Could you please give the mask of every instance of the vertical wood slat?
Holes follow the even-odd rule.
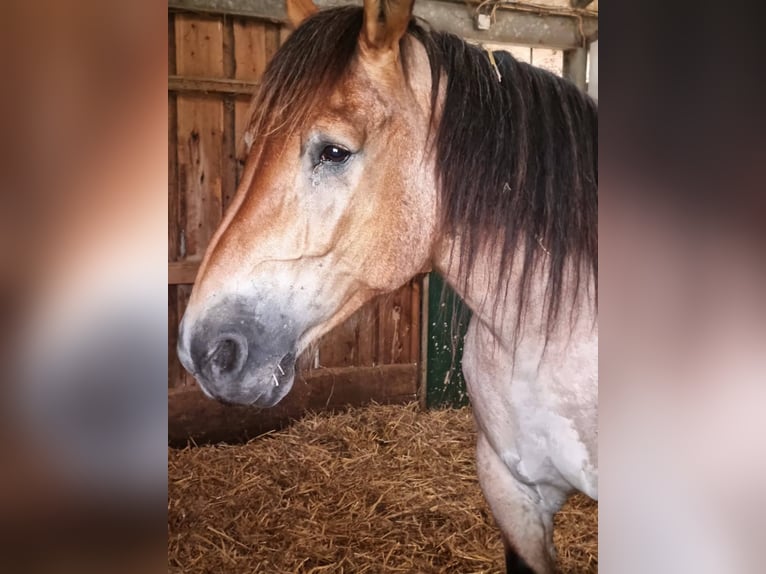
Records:
[[[176,97],[174,93],[169,92],[168,97],[168,261],[177,261],[179,254],[179,199],[177,153],[177,114]],[[177,386],[181,377],[181,366],[177,357],[176,348],[179,318],[178,314],[177,285],[168,285],[168,383],[169,387]],[[176,69],[175,15],[169,12],[168,19],[168,73],[175,75]]]
[[[176,95],[169,91],[168,96],[168,261],[177,261],[179,256],[179,222],[180,218],[179,209],[178,171],[177,154],[177,108]],[[168,20],[168,69],[170,74],[176,74],[175,25],[174,13],[170,13]]]
[[[270,56],[267,52],[266,32],[267,24],[260,22],[242,19],[236,19],[233,24],[234,52],[236,63],[235,79],[246,80],[259,80],[263,74]]]
[[[202,95],[178,95],[178,147],[180,183],[183,187],[182,199],[186,208],[186,220],[183,227],[186,258],[200,259],[222,217],[223,137],[223,104],[219,97]],[[223,27],[222,18],[204,18],[178,14],[176,18],[176,28],[177,74],[188,76],[224,77],[223,51]]]
[[[320,365],[323,367],[336,367],[358,366],[358,347],[357,340],[360,327],[359,318],[359,313],[355,313],[342,324],[338,326],[322,339],[319,348]]]
[[[267,64],[265,23],[239,18],[235,18],[232,23],[233,55],[235,61],[234,78],[240,80],[256,81],[260,79]],[[247,97],[238,97],[234,102],[235,157],[238,161],[237,183],[241,177],[242,167],[240,162],[244,162],[244,149],[242,141],[242,137],[249,121],[251,98]]]
[[[206,17],[198,15],[176,14],[175,18],[176,24],[175,32],[176,40],[176,73],[182,76],[224,78],[223,47],[223,17]]]
[[[378,333],[379,355],[381,364],[393,364],[409,362],[410,351],[411,325],[412,310],[411,283],[409,283],[381,300],[378,307],[379,318]]]
[[[266,50],[266,62],[269,62],[282,44],[282,41],[280,31],[285,28],[271,24],[266,27],[265,35],[266,34],[265,44]]]
[[[223,98],[223,120],[224,124],[223,135],[223,151],[222,198],[222,212],[225,213],[234,196],[238,182],[238,167],[236,146],[235,96],[226,94]],[[223,66],[225,78],[234,78],[236,71],[236,61],[233,19],[224,17],[223,28]]]
[[[182,189],[181,198],[185,206],[186,219],[182,223],[183,255],[188,259],[200,259],[222,217],[222,184],[223,104],[218,98],[178,96],[178,134],[179,178]]]
[[[386,351],[387,347],[386,334],[388,326],[388,310],[391,305],[391,299],[394,294],[388,294],[379,298],[375,306],[376,321],[375,325],[370,326],[375,329],[376,350],[375,348],[376,360],[378,364],[386,364],[390,359]]]
[[[379,329],[378,312],[378,306],[376,300],[363,307],[357,314],[359,318],[358,323],[357,335],[358,363],[361,366],[375,366],[380,364],[378,353],[378,333]]]

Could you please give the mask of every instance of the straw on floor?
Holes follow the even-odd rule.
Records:
[[[475,477],[474,430],[470,409],[421,412],[415,404],[407,406],[370,406],[341,413],[309,415],[286,430],[260,437],[242,445],[195,446],[169,451],[168,556],[169,572],[188,573],[373,573],[382,572],[425,573],[504,573],[502,544]],[[582,574],[597,571],[597,504],[579,495],[570,500],[556,518],[555,538],[561,572]]]

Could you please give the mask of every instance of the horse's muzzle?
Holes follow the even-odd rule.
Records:
[[[203,312],[202,317],[192,320],[186,315],[179,328],[178,355],[181,363],[196,379],[205,393],[210,397],[229,404],[244,404],[265,407],[273,406],[287,394],[293,383],[295,372],[295,324],[288,316],[272,310],[259,311],[256,305],[249,305],[245,302],[237,300],[222,302]]]

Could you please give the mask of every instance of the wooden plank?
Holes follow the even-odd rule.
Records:
[[[223,151],[222,188],[222,213],[225,214],[234,197],[237,187],[239,179],[239,167],[237,159],[235,119],[235,100],[231,97],[226,97],[224,101],[224,124],[222,145]]]
[[[168,97],[168,261],[176,261],[180,255],[180,231],[179,222],[181,217],[180,210],[177,153],[177,104],[175,94],[169,92]],[[169,283],[168,290],[168,388],[174,387],[180,384],[182,373],[182,367],[177,357],[176,347],[179,321],[177,287]],[[175,74],[176,70],[175,14],[168,14],[168,74]]]
[[[234,51],[236,64],[235,75],[238,81],[246,82],[257,86],[269,62],[280,46],[280,33],[281,27],[273,24],[239,20],[234,23],[233,29],[234,41]],[[241,176],[245,153],[244,144],[242,138],[250,119],[251,111],[251,98],[238,97],[235,102],[235,126],[236,134],[235,141],[238,164],[238,180]]]
[[[175,18],[176,56],[176,72],[182,76],[190,76],[216,78],[224,78],[223,51],[223,19],[219,17],[195,16],[184,14],[177,14]]]
[[[177,134],[177,104],[175,95],[169,94],[168,99],[168,261],[176,261],[180,256],[180,230],[179,223],[181,219],[179,193],[179,172],[177,151],[178,147]]]
[[[175,95],[169,94],[168,99],[168,261],[176,261],[180,256],[180,222],[181,218],[180,207],[179,172],[177,151],[178,147],[177,134],[177,104]]]
[[[233,24],[233,42],[235,62],[235,76],[238,80],[253,82],[259,81],[267,64],[265,23],[251,21],[243,19],[238,19]],[[250,106],[252,98],[246,101],[238,98],[235,104],[235,110],[236,148],[235,155],[240,162],[238,174],[238,181],[241,177],[243,164],[245,159],[245,146],[242,138],[249,121],[252,111]]]
[[[168,261],[176,261],[179,256],[179,191],[177,153],[177,106],[175,94],[169,93],[168,98]],[[175,73],[176,63],[175,17],[170,13],[168,20],[168,73]]]
[[[223,102],[217,97],[198,95],[182,95],[177,96],[178,118],[178,147],[179,181],[182,188],[180,196],[185,216],[181,222],[182,257],[201,258],[222,217],[223,126]],[[177,14],[175,26],[177,71],[180,76],[220,77],[224,76],[223,49],[223,29],[222,18],[196,17]]]
[[[185,260],[187,261],[168,262],[168,285],[185,285],[194,283],[201,262],[197,260]]]
[[[417,364],[406,364],[381,367],[359,368],[319,369],[298,377],[289,395],[278,405],[270,409],[259,409],[251,407],[227,406],[207,398],[198,387],[175,389],[168,391],[168,437],[170,445],[185,445],[191,438],[197,443],[244,440],[285,426],[309,410],[336,411],[352,406],[364,405],[372,401],[387,404],[399,404],[416,400]]]
[[[287,27],[271,24],[266,26],[266,40],[265,45],[266,49],[267,63],[270,62],[274,55],[282,44],[281,35],[281,30]]]
[[[358,311],[357,332],[357,343],[358,365],[363,366],[375,366],[379,364],[378,357],[378,305],[377,300],[373,300]]]
[[[379,356],[382,365],[390,364],[416,362],[418,357],[410,357],[412,331],[413,310],[412,305],[412,282],[404,286],[382,299],[379,308]]]
[[[185,221],[181,221],[184,244],[183,254],[188,257],[201,258],[222,217],[222,181],[223,105],[220,100],[206,97],[178,96],[178,150],[179,178],[181,186],[181,199],[184,203],[186,216]]]
[[[287,21],[287,16],[285,0],[259,0],[255,2],[251,0],[168,0],[168,6],[170,10],[200,13],[225,14],[235,16],[264,19],[279,23]]]
[[[359,313],[357,312],[322,338],[319,347],[319,362],[321,367],[348,367],[358,365],[357,340],[357,334],[359,326]]]
[[[172,75],[176,73],[176,49],[175,26],[175,14],[169,12],[168,17],[168,74]]]
[[[234,196],[238,182],[238,164],[236,154],[235,103],[235,96],[227,95],[224,99],[224,114],[223,118],[224,124],[222,145],[223,149],[222,194],[222,212],[225,213]],[[236,70],[236,63],[234,49],[234,33],[232,19],[228,19],[224,22],[223,39],[223,55],[224,73],[227,78],[233,78]]]
[[[168,79],[168,90],[174,92],[196,92],[206,94],[214,94],[218,93],[222,94],[243,95],[251,96],[259,88],[259,82],[237,80],[233,79],[207,78],[196,78],[183,77],[176,75],[171,75]]]
[[[268,62],[269,55],[267,51],[266,30],[268,24],[249,20],[238,19],[233,23],[234,46],[234,54],[236,62],[235,79],[253,81],[261,78]]]

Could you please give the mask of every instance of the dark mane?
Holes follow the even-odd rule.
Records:
[[[453,35],[427,30],[413,19],[408,33],[424,45],[430,61],[433,88],[431,104],[436,104],[440,86],[446,89],[440,116],[435,118],[434,140],[437,176],[441,192],[442,232],[461,236],[460,247],[453,255],[458,258],[461,280],[468,282],[471,263],[480,250],[487,248],[501,257],[496,284],[501,297],[507,294],[511,271],[518,273],[520,285],[514,284],[519,310],[515,333],[521,329],[533,276],[542,269],[547,279],[544,322],[550,335],[560,314],[564,293],[572,287],[573,298],[591,279],[597,289],[597,110],[594,102],[571,83],[499,52],[495,56],[502,78],[500,82],[486,52]],[[250,132],[259,135],[294,129],[305,121],[311,110],[340,81],[353,59],[363,19],[361,7],[347,7],[319,12],[295,31],[271,61],[255,103]],[[407,72],[407,41],[401,44]]]
[[[516,325],[517,336],[521,328],[532,279],[541,266],[547,278],[544,322],[550,335],[559,317],[565,288],[571,286],[573,299],[591,277],[597,290],[597,213],[598,164],[597,149],[598,123],[595,103],[570,82],[541,69],[518,61],[505,51],[494,54],[503,81],[499,80],[486,52],[451,34],[426,31],[414,25],[411,33],[425,46],[432,67],[433,102],[441,80],[446,82],[445,98],[436,136],[436,162],[441,189],[444,232],[461,235],[459,252],[455,253],[463,281],[468,282],[470,264],[483,247],[500,256],[497,289],[502,298],[507,292],[512,268],[519,265],[519,284],[514,286],[520,311]]]

